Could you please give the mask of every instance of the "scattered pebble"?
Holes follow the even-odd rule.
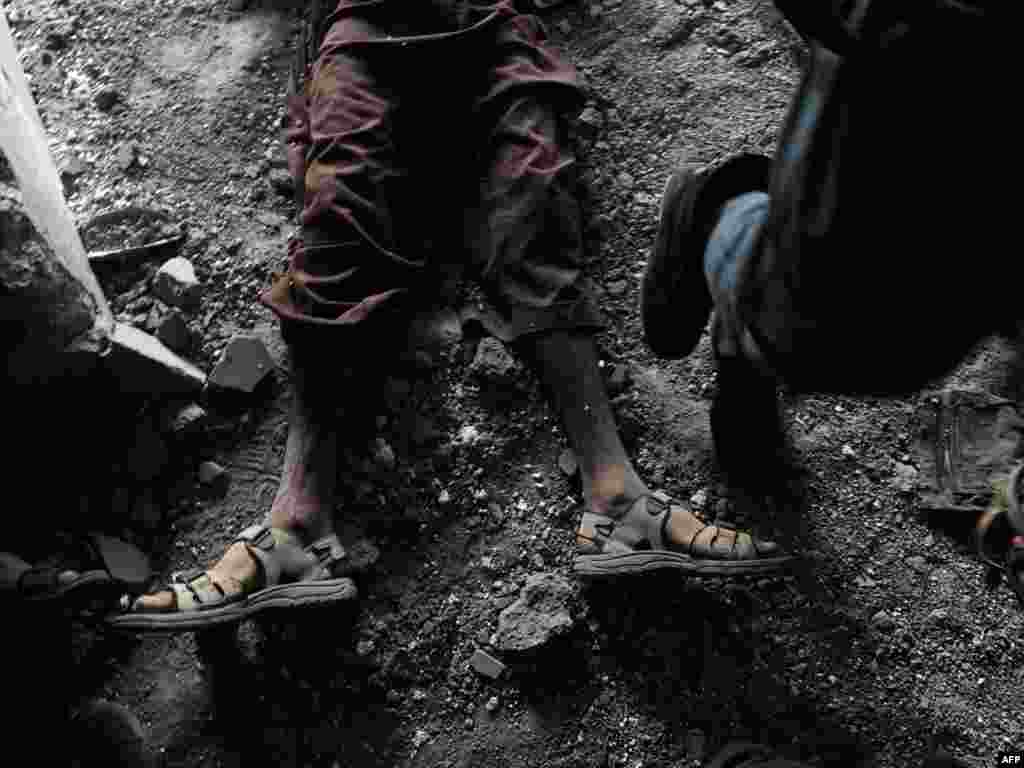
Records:
[[[928,566],[925,557],[918,555],[907,558],[907,564],[917,572],[922,573],[928,570]]]
[[[120,92],[114,87],[108,86],[100,89],[94,96],[94,103],[97,108],[104,112],[110,111],[122,98]]]
[[[574,453],[571,449],[567,448],[560,453],[558,460],[559,467],[564,474],[569,477],[575,476],[579,469],[578,462]]]
[[[202,484],[219,491],[224,491],[227,487],[230,479],[226,469],[216,462],[211,461],[207,461],[200,464],[198,472],[199,479]]]
[[[492,696],[487,702],[485,706],[486,710],[491,713],[495,712],[499,709],[500,705],[500,699],[496,696]]]
[[[858,456],[856,452],[849,444],[844,444],[842,447],[841,452],[844,458],[849,459],[854,459]]]
[[[176,257],[167,261],[159,268],[154,281],[154,292],[156,296],[168,305],[191,309],[197,306],[202,296],[202,289],[192,264],[189,260],[183,257]]]
[[[438,503],[442,505],[447,505],[451,500],[451,496],[447,489],[442,490],[438,497]]]
[[[506,665],[499,660],[482,650],[477,649],[471,659],[470,663],[474,670],[480,674],[492,679],[498,679],[506,671]]]
[[[896,622],[892,615],[883,610],[876,613],[871,619],[871,625],[877,629],[884,632],[892,631],[896,626]]]
[[[396,464],[396,457],[394,451],[384,438],[377,437],[373,442],[371,447],[374,462],[379,466],[387,470],[393,470]]]

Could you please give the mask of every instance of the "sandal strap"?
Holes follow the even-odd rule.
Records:
[[[338,566],[348,559],[348,554],[336,534],[333,533],[314,542],[306,550],[315,557],[319,571],[317,575],[330,578],[337,572]]]

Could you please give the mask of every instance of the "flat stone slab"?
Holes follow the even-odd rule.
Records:
[[[228,344],[210,377],[210,385],[219,389],[230,390],[251,394],[274,368],[274,362],[262,340],[253,335],[240,335],[233,338]]]
[[[202,389],[208,379],[203,371],[168,348],[153,336],[124,323],[115,323],[110,354],[105,358],[108,369],[116,375],[123,391],[135,394],[191,394]]]

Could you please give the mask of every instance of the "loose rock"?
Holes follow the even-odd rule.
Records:
[[[907,558],[907,564],[917,572],[922,573],[928,570],[928,566],[925,557],[918,555]]]
[[[891,484],[899,491],[903,493],[909,493],[914,491],[917,485],[918,471],[914,466],[898,462],[894,463],[894,477]]]
[[[382,438],[378,437],[372,443],[371,450],[374,462],[380,467],[389,471],[395,468],[396,462],[395,453],[389,444]]]
[[[506,665],[483,650],[477,649],[471,659],[470,663],[474,670],[480,674],[492,679],[498,679],[506,671]]]
[[[569,477],[575,476],[579,469],[578,461],[574,453],[571,449],[567,448],[560,453],[558,460],[559,467],[564,474]]]
[[[886,632],[892,631],[896,626],[896,622],[892,615],[883,610],[876,613],[871,619],[871,625],[875,628],[881,631]]]
[[[271,187],[275,192],[283,197],[292,197],[295,191],[294,180],[290,172],[284,169],[272,169],[268,176],[268,180]]]
[[[218,363],[210,377],[210,384],[221,389],[251,394],[273,369],[274,363],[262,340],[255,336],[245,335],[238,335],[231,340],[222,354]]]
[[[157,336],[159,340],[172,350],[179,353],[186,353],[192,348],[192,334],[182,313],[178,310],[174,309],[163,317],[157,330]]]
[[[230,477],[225,469],[217,463],[212,461],[207,461],[200,464],[198,474],[201,483],[218,493],[225,493],[230,482]]]
[[[500,614],[498,630],[495,639],[495,646],[501,650],[510,651],[522,651],[540,647],[557,635],[569,630],[574,625],[569,610],[569,602],[573,593],[573,587],[563,576],[553,573],[542,573],[528,577],[518,599]]]
[[[470,371],[481,378],[496,380],[506,377],[516,369],[516,362],[507,351],[500,341],[490,336],[480,340],[475,357],[470,367]]]
[[[179,357],[156,338],[123,323],[116,323],[112,338],[111,352],[105,359],[108,369],[117,376],[118,386],[122,391],[137,394],[187,394],[202,389],[206,382],[206,375],[194,365]]]
[[[206,427],[209,419],[207,411],[197,404],[192,403],[182,406],[175,405],[165,410],[161,418],[161,431],[176,438],[181,438],[198,434]]]
[[[183,257],[175,257],[164,263],[157,272],[154,282],[154,291],[157,296],[168,305],[186,308],[194,308],[200,301],[202,294],[202,288],[199,282],[192,264],[189,260]]]
[[[495,712],[499,709],[500,705],[500,699],[496,696],[492,696],[487,702],[485,706],[486,710],[491,713]]]
[[[100,110],[106,112],[110,111],[121,99],[121,93],[110,85],[99,90],[94,97],[94,104]]]
[[[858,456],[856,452],[850,445],[844,444],[841,450],[842,456],[847,459],[854,459]]]
[[[703,489],[696,491],[691,497],[689,502],[696,512],[704,509],[707,503],[707,492]]]

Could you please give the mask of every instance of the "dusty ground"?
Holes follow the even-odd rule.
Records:
[[[1024,618],[1007,590],[985,591],[983,568],[964,546],[969,520],[919,515],[902,479],[916,463],[914,400],[806,399],[789,408],[792,432],[809,480],[798,547],[810,554],[810,571],[796,578],[739,584],[652,577],[613,587],[574,588],[571,631],[528,657],[497,653],[511,668],[500,682],[479,675],[467,665],[476,648],[487,648],[500,614],[532,572],[569,573],[576,487],[557,466],[565,441],[529,374],[496,355],[484,366],[466,341],[395,371],[373,417],[396,462],[358,441],[343,472],[349,492],[339,512],[349,543],[366,537],[382,550],[357,607],[243,629],[238,639],[212,637],[206,664],[200,664],[195,636],[112,639],[83,633],[76,646],[82,657],[72,696],[106,695],[138,712],[165,766],[684,766],[736,735],[759,739],[823,764],[911,765],[934,733],[973,765],[988,766],[999,749],[1024,746]],[[207,370],[233,333],[251,328],[269,341],[279,364],[275,385],[239,413],[221,413],[201,445],[153,481],[147,532],[130,531],[165,571],[207,563],[244,526],[261,518],[269,503],[283,451],[288,386],[276,328],[252,298],[280,262],[295,209],[269,182],[283,159],[278,132],[298,15],[280,4],[231,12],[225,0],[8,0],[5,4],[59,160],[69,169],[70,205],[83,222],[98,212],[128,204],[163,209],[189,236],[180,253],[192,259],[208,293],[188,323],[199,341],[189,356]],[[685,156],[703,163],[740,149],[770,151],[797,75],[803,48],[767,1],[611,0],[569,4],[546,17],[554,39],[580,65],[594,96],[579,125],[596,277],[613,325],[600,341],[623,431],[646,479],[714,509],[728,507],[711,462],[707,412],[716,381],[705,342],[691,360],[668,364],[653,359],[640,342],[636,302],[638,274],[653,233],[658,196],[667,172]],[[103,277],[117,312],[145,328],[153,302],[138,300],[157,262]],[[1005,375],[1008,351],[994,342],[958,372],[956,382],[1016,396]],[[231,490],[221,499],[195,493],[195,466],[211,457],[231,472]],[[119,501],[131,508],[142,486],[126,484]]]

